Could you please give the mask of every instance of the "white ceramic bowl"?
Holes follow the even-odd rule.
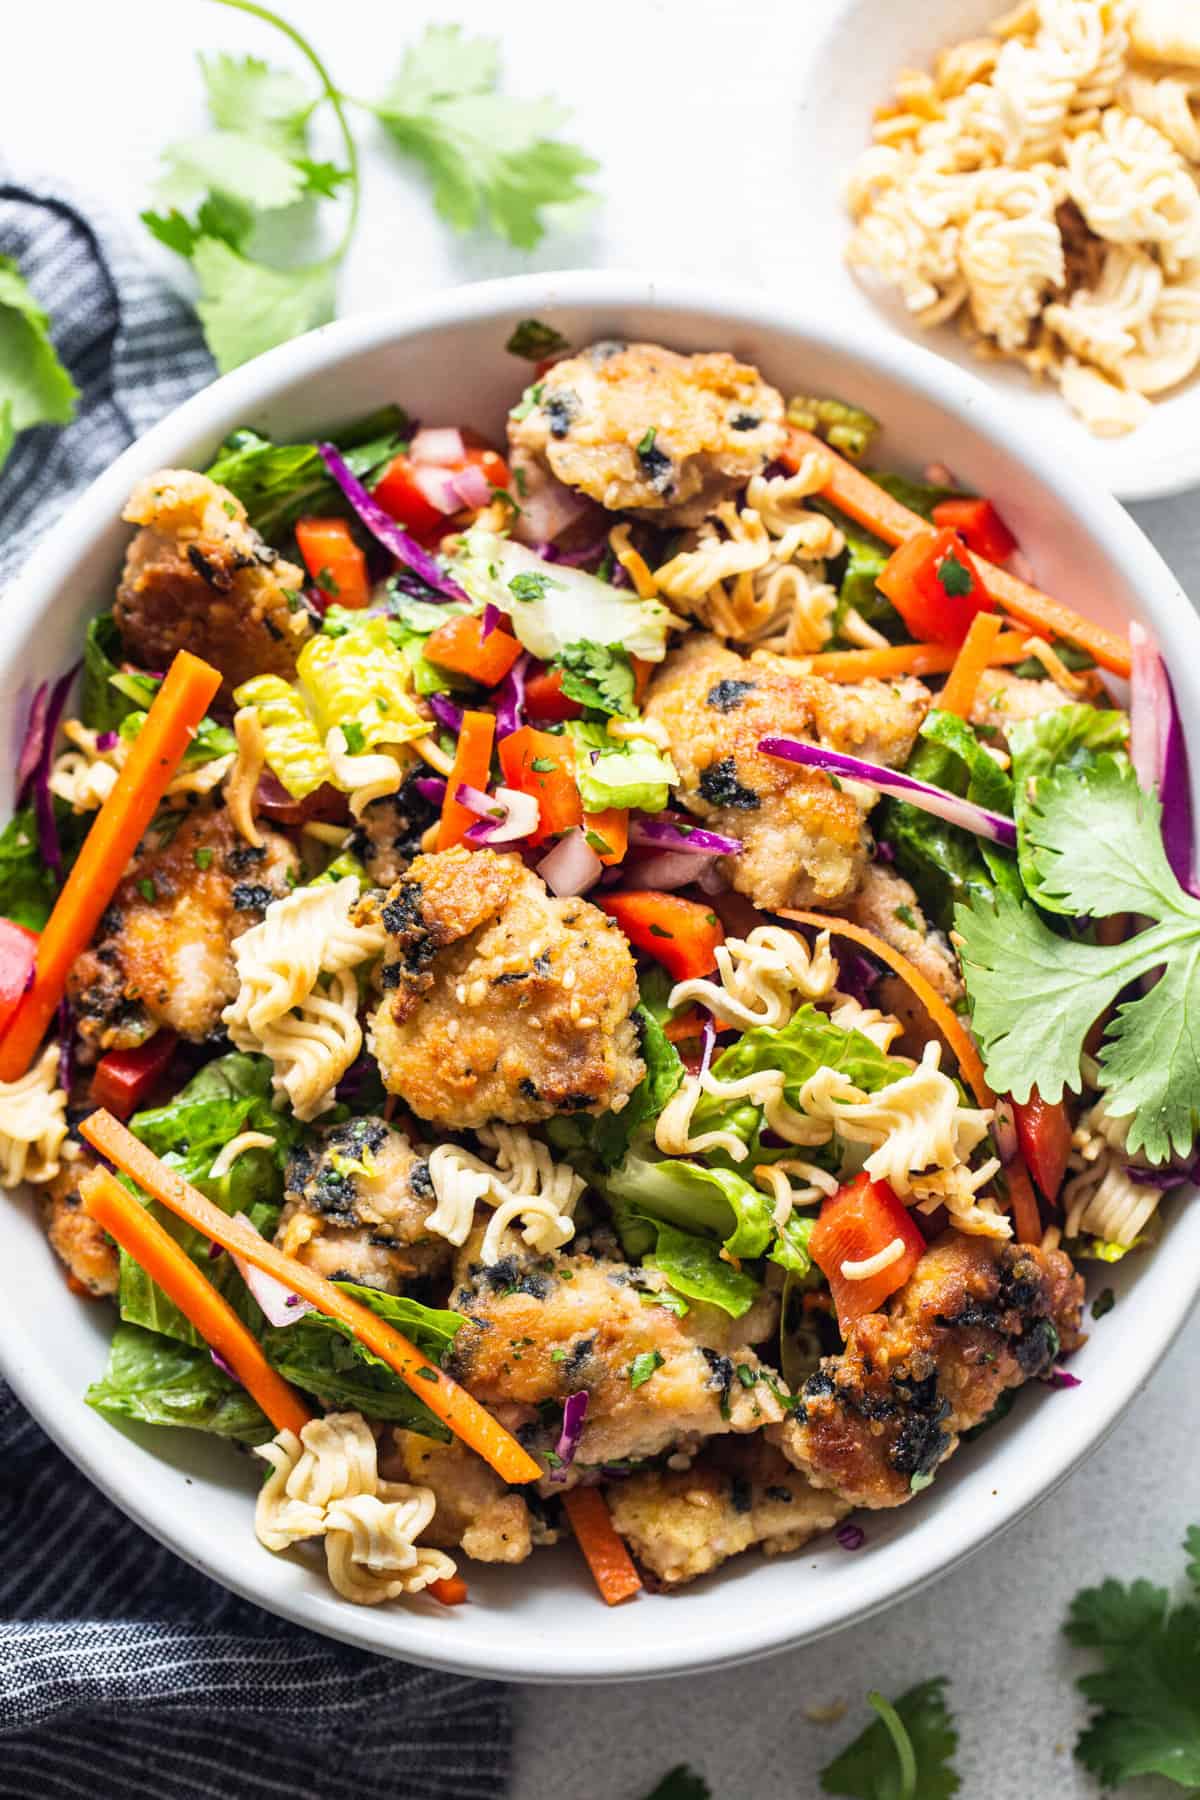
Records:
[[[251,1518],[258,1468],[226,1446],[186,1432],[114,1426],[86,1407],[81,1396],[104,1362],[110,1309],[71,1296],[28,1204],[0,1197],[0,1265],[4,1272],[0,1368],[59,1445],[127,1513],[198,1568],[280,1615],[371,1650],[487,1676],[535,1680],[622,1679],[715,1667],[813,1638],[870,1613],[947,1569],[1048,1493],[1097,1444],[1163,1356],[1200,1286],[1200,1207],[1174,1199],[1161,1246],[1104,1274],[1121,1300],[1074,1362],[1082,1387],[1026,1392],[1008,1422],[960,1453],[915,1505],[867,1519],[868,1546],[851,1555],[824,1539],[790,1560],[743,1559],[685,1592],[607,1611],[580,1560],[568,1546],[513,1569],[470,1567],[471,1605],[359,1609],[339,1600],[302,1553],[274,1557],[256,1544]],[[197,395],[126,452],[58,524],[6,600],[0,678],[0,725],[15,757],[30,687],[76,657],[84,620],[108,602],[128,535],[118,516],[133,482],[162,465],[205,465],[224,433],[241,424],[301,437],[395,399],[424,419],[466,422],[497,437],[526,370],[502,349],[513,323],[529,315],[548,319],[576,344],[617,335],[661,340],[681,350],[728,348],[757,363],[780,388],[851,395],[887,423],[880,460],[912,466],[947,458],[967,482],[995,498],[1050,588],[1118,627],[1136,615],[1167,644],[1185,721],[1200,718],[1200,624],[1161,560],[1112,499],[1027,432],[986,387],[885,332],[848,328],[761,297],[614,274],[575,273],[464,287],[391,314],[346,321],[284,346]]]
[[[976,358],[953,322],[928,333],[915,324],[899,299],[874,281],[866,289],[846,266],[844,254],[851,228],[843,197],[844,179],[859,153],[869,144],[873,108],[890,98],[895,77],[902,68],[928,70],[938,48],[979,34],[1006,8],[1002,0],[921,0],[919,5],[887,0],[826,0],[815,12],[796,83],[798,99],[794,167],[812,172],[780,237],[779,259],[794,262],[800,256],[804,294],[850,325],[896,332],[971,370],[1021,411],[1027,433],[1072,467],[1085,469],[1123,500],[1139,500],[1179,492],[1200,482],[1200,375],[1155,402],[1146,421],[1129,435],[1100,439],[1087,430],[1052,385],[1036,385],[1020,365]]]

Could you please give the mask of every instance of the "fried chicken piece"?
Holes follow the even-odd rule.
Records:
[[[345,1279],[397,1293],[411,1280],[433,1275],[449,1264],[450,1244],[427,1230],[427,1221],[437,1204],[426,1161],[403,1134],[376,1118],[364,1117],[337,1124],[291,1153],[285,1176],[285,1202],[275,1240],[286,1252],[331,1279]]]
[[[1072,703],[1074,697],[1048,678],[1029,678],[1016,675],[1009,669],[1000,667],[987,669],[981,678],[970,714],[970,724],[992,733],[1003,745],[1007,745],[1007,729],[1013,725]]]
[[[596,1114],[622,1106],[644,1072],[632,1013],[639,999],[634,962],[624,936],[608,917],[581,898],[554,898],[515,855],[458,848],[417,858],[393,887],[381,912],[389,934],[381,976],[385,995],[373,1019],[373,1042],[385,1084],[419,1116],[454,1129],[475,1128],[489,1121],[534,1122],[564,1111]]]
[[[489,1409],[499,1407],[526,1444],[551,1449],[558,1436],[557,1419],[546,1425],[537,1408],[585,1390],[590,1402],[576,1458],[566,1476],[574,1479],[583,1467],[651,1456],[664,1448],[730,1432],[745,1433],[783,1417],[782,1386],[748,1346],[770,1335],[777,1301],[765,1293],[739,1321],[705,1303],[693,1301],[682,1318],[652,1298],[668,1284],[659,1273],[582,1255],[554,1257],[512,1253],[491,1266],[480,1263],[480,1231],[467,1241],[459,1260],[459,1282],[449,1304],[468,1319],[457,1335],[447,1366]]]
[[[785,439],[783,398],[755,370],[724,351],[684,356],[653,344],[600,342],[550,368],[536,385],[537,401],[523,416],[509,415],[508,433],[515,464],[532,463],[612,511],[630,511],[664,525],[696,525],[721,501],[732,496],[779,454]]]
[[[869,1314],[854,1327],[841,1355],[826,1358],[803,1386],[798,1414],[773,1435],[790,1461],[817,1487],[837,1493],[852,1506],[879,1508],[901,1505],[957,1446],[961,1433],[985,1419],[1003,1392],[1047,1371],[1061,1349],[1072,1350],[1079,1345],[1083,1284],[1065,1253],[949,1232],[930,1246],[885,1313]]]
[[[438,818],[438,808],[421,794],[415,783],[425,771],[424,763],[418,763],[397,793],[369,803],[365,808],[346,847],[364,864],[369,884],[389,889],[421,851],[421,840],[425,830]]]
[[[76,1280],[94,1296],[114,1296],[118,1290],[119,1254],[116,1245],[107,1237],[101,1225],[84,1210],[79,1185],[84,1176],[99,1165],[89,1152],[81,1150],[78,1156],[63,1160],[59,1172],[38,1192],[43,1221],[51,1246]]]
[[[665,727],[680,779],[677,798],[715,830],[742,840],[743,852],[719,864],[730,884],[762,908],[841,905],[857,890],[871,846],[862,803],[847,786],[835,786],[826,774],[762,755],[757,746],[768,734],[796,737],[885,764],[905,762],[929,703],[929,693],[917,679],[849,686],[788,672],[775,658],[745,659],[705,634],[694,634],[670,655],[648,691],[644,714]]]
[[[750,1439],[716,1441],[688,1471],[650,1470],[611,1484],[605,1491],[613,1524],[639,1562],[668,1586],[678,1586],[711,1571],[732,1556],[759,1545],[768,1557],[794,1551],[820,1532],[830,1530],[850,1509],[845,1500],[816,1489],[761,1435]]]
[[[129,545],[113,611],[128,658],[146,669],[164,670],[179,649],[188,649],[221,669],[226,700],[237,685],[260,673],[294,677],[297,653],[313,630],[301,602],[305,572],[280,557],[248,523],[245,506],[230,491],[192,470],[162,470],[137,485],[122,516],[142,528]]]
[[[859,888],[850,903],[842,909],[847,917],[872,932],[903,954],[952,1006],[960,1001],[964,991],[955,956],[945,938],[929,926],[912,885],[894,870],[878,863],[867,864]],[[878,986],[882,1003],[887,1011],[896,1011],[892,1001],[899,1001],[905,1009],[895,1014],[908,1024],[913,1002],[910,990],[897,976],[885,976]],[[918,1001],[917,1006],[924,1037],[928,1037],[928,1014]]]
[[[241,933],[260,921],[269,902],[288,893],[288,874],[299,867],[296,852],[286,837],[267,831],[261,849],[241,843],[224,808],[206,803],[185,814],[161,813],[141,843],[101,920],[96,938],[72,968],[67,987],[81,1039],[94,1054],[136,1046],[163,1026],[196,1043],[219,1032],[222,1010],[236,995],[238,984],[230,946]]]
[[[436,1516],[422,1534],[422,1542],[447,1550],[461,1549],[469,1558],[486,1563],[517,1563],[526,1560],[533,1550],[531,1513],[522,1493],[508,1488],[490,1466],[456,1439],[445,1444],[398,1427],[386,1434],[380,1448],[379,1472],[385,1480],[429,1487],[436,1496]]]

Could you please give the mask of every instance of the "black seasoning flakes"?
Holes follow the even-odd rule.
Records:
[[[743,810],[757,810],[761,804],[759,795],[738,781],[736,759],[730,755],[708,766],[699,776],[699,790],[702,797],[714,806]]]
[[[706,697],[707,706],[724,714],[740,708],[747,694],[754,691],[757,686],[756,682],[730,678],[726,678],[717,682],[709,691]]]

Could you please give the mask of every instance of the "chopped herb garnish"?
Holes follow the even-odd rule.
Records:
[[[212,865],[214,854],[212,847],[197,847],[193,853],[194,864],[201,871],[206,870]]]
[[[667,930],[656,923],[652,923],[649,927],[649,934],[653,936],[665,939],[673,939],[673,933]]]
[[[348,752],[355,755],[361,753],[365,747],[365,737],[363,727],[355,721],[346,721],[341,727]]]
[[[538,319],[529,318],[519,322],[507,340],[505,348],[509,353],[528,361],[538,362],[568,349],[567,339],[553,327]]]
[[[517,421],[521,421],[531,413],[540,404],[544,389],[544,384],[540,382],[524,389],[520,402],[510,411],[510,416]]]
[[[894,918],[913,931],[918,931],[919,927],[911,907],[905,903],[894,909]]]
[[[662,1366],[664,1359],[659,1351],[654,1350],[641,1353],[633,1359],[628,1368],[628,1375],[631,1388],[636,1389],[649,1380],[657,1369]]]
[[[1094,1320],[1099,1320],[1112,1310],[1116,1303],[1115,1293],[1112,1287],[1106,1287],[1097,1296],[1091,1306],[1091,1315]]]
[[[650,426],[636,446],[636,452],[640,459],[650,455],[655,446],[656,434],[656,427]]]
[[[974,584],[970,570],[952,553],[944,558],[937,567],[937,578],[946,595],[953,597],[962,597],[971,593]]]
[[[149,878],[141,878],[137,884],[138,888],[143,897],[150,903],[156,902],[158,896],[156,886],[153,880]]]
[[[564,584],[543,573],[528,570],[512,577],[508,583],[509,590],[518,601],[533,602],[542,600],[550,588],[562,588]]]
[[[317,585],[327,594],[334,598],[338,597],[340,593],[339,585],[328,567],[322,567],[316,578]]]
[[[543,775],[556,771],[560,764],[552,757],[540,757],[533,760],[531,766],[533,771]]]
[[[756,1385],[757,1377],[755,1370],[746,1364],[738,1364],[736,1368],[737,1377],[744,1388],[751,1389]]]

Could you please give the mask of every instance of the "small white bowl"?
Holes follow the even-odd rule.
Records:
[[[1083,470],[1122,500],[1135,501],[1176,493],[1200,483],[1200,375],[1155,401],[1145,422],[1124,437],[1100,438],[1089,432],[1052,383],[1036,383],[1018,363],[980,359],[960,335],[955,321],[926,332],[912,320],[898,296],[875,280],[861,280],[846,266],[845,251],[852,226],[844,202],[844,182],[857,156],[869,145],[874,107],[890,99],[895,78],[902,69],[930,70],[937,49],[982,33],[1005,8],[1001,0],[920,0],[920,4],[897,4],[895,0],[828,0],[816,13],[797,80],[796,169],[812,172],[792,212],[780,212],[777,245],[765,251],[778,270],[799,264],[804,295],[850,325],[893,331],[968,369],[1020,411],[1027,434],[1072,468]]]
[[[1168,1203],[1165,1238],[1151,1255],[1102,1271],[1121,1301],[1072,1363],[1084,1385],[1067,1393],[1036,1387],[983,1442],[964,1448],[916,1504],[865,1519],[867,1546],[849,1555],[826,1537],[790,1559],[742,1558],[679,1596],[649,1596],[610,1612],[600,1602],[579,1556],[568,1546],[515,1568],[468,1566],[470,1605],[358,1608],[339,1599],[303,1552],[274,1557],[255,1542],[252,1515],[259,1465],[225,1445],[184,1431],[115,1426],[85,1406],[83,1392],[104,1366],[111,1309],[70,1295],[29,1202],[0,1195],[0,1257],[6,1295],[0,1314],[0,1369],[63,1450],[129,1515],[195,1566],[273,1612],[366,1649],[488,1677],[546,1681],[627,1679],[713,1668],[809,1640],[865,1616],[946,1570],[1051,1491],[1101,1439],[1156,1367],[1200,1290],[1200,1207],[1177,1196]],[[84,621],[109,602],[129,533],[118,517],[134,482],[164,465],[204,466],[227,431],[246,423],[279,436],[306,436],[394,399],[425,420],[462,422],[501,438],[505,412],[527,373],[502,347],[516,320],[541,316],[578,344],[613,336],[658,339],[681,350],[728,348],[753,361],[784,391],[826,390],[858,400],[886,423],[880,461],[912,467],[943,459],[999,504],[1048,587],[1115,627],[1139,617],[1166,647],[1197,768],[1200,760],[1200,624],[1162,561],[1111,497],[1035,438],[989,389],[897,337],[753,295],[624,274],[572,273],[462,287],[389,314],[349,320],[290,343],[210,386],[133,445],[64,516],[7,596],[0,656],[0,729],[13,767],[31,686],[76,659]]]

